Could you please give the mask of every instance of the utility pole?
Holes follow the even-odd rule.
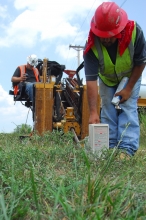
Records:
[[[83,48],[84,50],[84,46],[77,46],[69,45],[69,49],[72,48],[76,50],[77,51],[78,65],[79,67],[80,63],[80,52]]]

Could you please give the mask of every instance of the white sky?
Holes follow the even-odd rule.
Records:
[[[26,63],[26,57],[31,54],[36,54],[41,59],[46,57],[50,60],[54,60],[61,64],[66,65],[66,69],[76,69],[78,64],[77,55],[77,51],[71,48],[69,50],[69,45],[77,45],[84,46],[85,42],[87,38],[90,25],[90,22],[95,10],[102,1],[98,0],[75,0],[71,1],[63,0],[40,0],[0,0],[0,48],[1,53],[0,60],[0,71],[1,75],[0,84],[0,132],[12,132],[16,126],[26,122],[32,126],[32,116],[30,111],[28,119],[27,119],[28,109],[19,102],[17,102],[14,106],[13,97],[8,94],[11,87],[11,78],[17,66],[21,65]],[[129,16],[129,19],[136,20],[142,28],[146,36],[145,15],[146,1],[144,0],[139,1],[127,0],[128,1],[120,0],[115,0],[116,3],[121,6],[123,4],[122,8],[126,10]],[[143,83],[146,83],[146,70],[143,75]],[[82,62],[82,50],[80,56],[80,62]],[[83,70],[80,76],[84,78],[84,74]]]

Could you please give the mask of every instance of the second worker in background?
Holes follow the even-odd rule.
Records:
[[[17,67],[13,75],[11,80],[13,83],[14,90],[19,88],[20,83],[25,83],[25,91],[28,96],[30,101],[33,101],[33,95],[34,97],[33,91],[33,87],[34,83],[38,82],[40,81],[39,76],[39,72],[37,68],[36,67],[38,63],[38,59],[36,55],[34,54],[33,54],[27,57],[27,64],[25,65],[21,65]]]

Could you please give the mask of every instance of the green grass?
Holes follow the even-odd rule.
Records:
[[[100,219],[107,220],[137,220],[142,220],[146,219],[146,155],[145,148],[146,126],[146,120],[144,116],[141,125],[141,139],[140,148],[134,157],[130,160],[120,160],[113,151],[104,151],[100,158],[97,155],[85,150],[85,148],[77,146],[73,143],[72,133],[64,134],[60,131],[55,131],[52,133],[47,133],[43,136],[34,135],[31,139],[27,138],[20,140],[18,133],[8,134],[0,134],[0,220],[74,220],[96,220]]]

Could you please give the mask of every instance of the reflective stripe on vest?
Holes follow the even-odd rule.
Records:
[[[25,72],[26,68],[26,65],[21,65],[20,67],[19,65],[20,71],[20,75],[22,78],[22,76],[26,71]],[[37,82],[39,82],[39,81],[38,77],[39,73],[37,68],[32,68],[34,74]]]
[[[14,96],[16,96],[18,92],[19,88],[18,90],[18,85],[14,86]]]
[[[92,48],[93,51],[95,55],[99,61],[99,76],[105,84],[109,86],[113,86],[119,83],[124,76],[130,77],[132,71],[133,65],[134,48],[134,44],[136,36],[136,26],[135,24],[134,28],[131,41],[128,47],[125,51],[121,57],[117,51],[116,61],[115,65],[113,64],[107,51],[105,47],[102,45],[97,37],[95,37],[95,44]],[[106,62],[103,61],[106,60]]]

